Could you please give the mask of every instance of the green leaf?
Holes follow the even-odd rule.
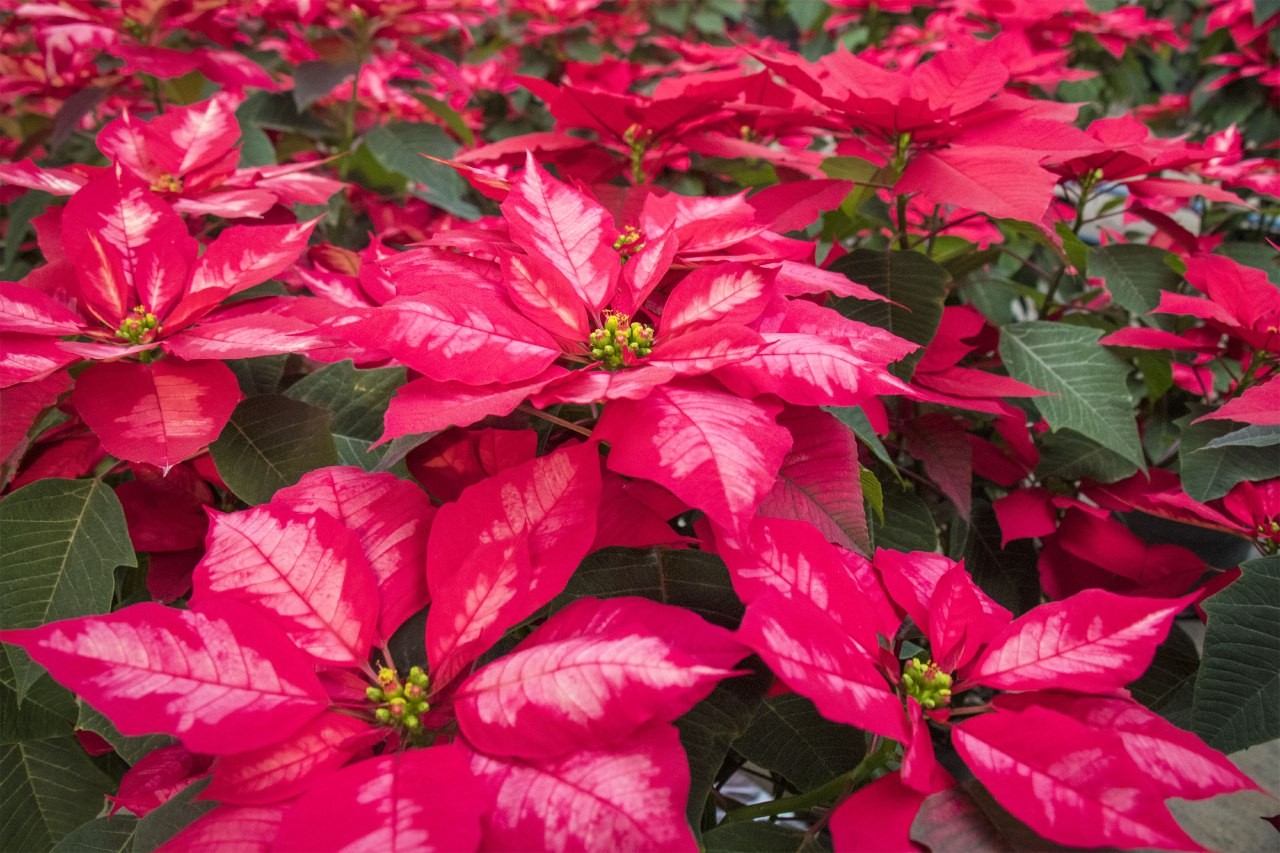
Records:
[[[743,615],[743,605],[733,590],[728,571],[721,558],[707,552],[658,548],[639,549],[611,547],[590,554],[580,565],[563,592],[552,604],[553,611],[583,597],[612,597],[634,595],[688,609],[711,622],[735,630]]]
[[[938,541],[936,525],[927,505],[914,493],[895,488],[884,489],[884,518],[882,522],[877,519],[870,519],[874,546],[907,552],[919,550],[934,551],[938,548]]]
[[[1007,547],[1001,547],[1002,533],[990,503],[982,499],[975,501],[968,526],[964,550],[965,564],[976,584],[999,604],[1019,617],[1040,603],[1040,584],[1037,563],[1037,550],[1029,539],[1011,541]]]
[[[909,251],[875,251],[867,249],[857,249],[829,265],[831,269],[891,300],[893,304],[848,298],[837,300],[836,307],[846,317],[888,330],[923,347],[933,339],[941,320],[949,275],[944,268],[922,254]],[[924,353],[920,349],[899,362],[907,377]]]
[[[279,387],[289,355],[284,354],[231,360],[224,362],[235,374],[242,393],[247,397],[275,393]]]
[[[852,727],[831,722],[819,714],[811,701],[797,694],[786,694],[766,698],[735,748],[744,758],[785,778],[799,791],[808,791],[819,787],[855,767],[865,756],[866,744],[863,732]]]
[[[71,693],[43,674],[31,686],[19,705],[16,676],[6,657],[0,655],[0,744],[10,744],[25,740],[37,740],[63,736],[70,732],[76,716],[76,701]]]
[[[691,781],[687,812],[690,825],[695,828],[702,825],[709,795],[733,744],[742,735],[773,681],[773,675],[758,657],[751,657],[737,668],[750,670],[749,674],[722,680],[709,696],[675,722],[690,763]]]
[[[1055,395],[1033,398],[1032,402],[1054,430],[1072,429],[1111,449],[1145,470],[1145,461],[1126,382],[1129,368],[1125,362],[1098,343],[1101,331],[1051,322],[1035,321],[1006,326],[1001,330],[1000,355],[1013,378]]]
[[[1090,261],[1090,252],[1088,247],[1066,222],[1059,221],[1055,227],[1055,231],[1063,242],[1063,248],[1071,265],[1082,275],[1087,275]]]
[[[1200,655],[1188,634],[1175,624],[1167,638],[1157,649],[1152,663],[1142,677],[1133,683],[1128,688],[1137,701],[1167,718],[1189,716],[1192,706],[1194,684],[1200,665]],[[1188,719],[1174,723],[1181,726],[1190,723]]]
[[[1280,0],[1255,0],[1253,11],[1253,24],[1260,27],[1273,16],[1280,13]]]
[[[13,269],[28,235],[32,230],[31,221],[44,212],[53,199],[51,194],[40,191],[28,191],[7,204],[5,208],[8,229],[4,243],[3,258],[3,269],[7,271]]]
[[[859,476],[863,497],[871,508],[880,524],[884,524],[884,497],[883,488],[878,477],[869,468],[859,465]]]
[[[1192,715],[1193,730],[1212,746],[1224,752],[1233,752],[1280,737],[1280,556],[1269,556],[1242,564],[1240,578],[1202,603],[1207,619],[1203,661],[1195,685]]]
[[[1273,446],[1280,443],[1280,426],[1274,425],[1251,425],[1225,434],[1206,443],[1202,449],[1214,449],[1235,446],[1266,447]]]
[[[474,133],[457,112],[447,104],[431,96],[420,93],[414,93],[414,97],[445,123],[445,124],[468,148],[476,146],[476,139]]]
[[[134,853],[150,853],[214,807],[214,802],[196,800],[208,783],[203,779],[186,787],[171,799],[147,814],[137,823],[133,849]]]
[[[872,426],[864,410],[860,407],[825,407],[825,411],[831,413],[852,430],[855,434],[872,453],[878,459],[896,473],[896,467],[888,452]]]
[[[53,853],[124,853],[132,849],[135,834],[139,822],[137,818],[124,812],[112,816],[96,818],[80,826],[67,835],[56,845],[52,848]]]
[[[64,619],[109,611],[115,588],[114,571],[117,566],[137,566],[121,506],[111,489],[98,480],[43,479],[17,490],[0,501],[0,611],[0,625],[7,629],[32,628]],[[16,689],[19,701],[43,671],[15,646],[4,646],[16,673]]]
[[[177,741],[173,737],[158,734],[133,737],[126,737],[117,730],[111,721],[95,709],[80,700],[75,725],[75,729],[90,731],[97,734],[113,746],[122,759],[130,765],[136,764],[142,757],[157,748],[173,744]]]
[[[302,62],[295,68],[293,77],[294,81],[293,98],[296,109],[300,112],[307,109],[310,105],[329,94],[334,89],[356,73],[358,66],[355,62],[334,63],[322,60]]]
[[[1183,490],[1195,500],[1203,502],[1223,496],[1240,482],[1266,480],[1280,475],[1280,454],[1272,447],[1246,443],[1228,443],[1214,447],[1207,446],[1217,439],[1225,438],[1237,431],[1234,424],[1217,420],[1188,425],[1183,431],[1179,467]]]
[[[341,463],[373,471],[385,452],[385,448],[373,453],[368,452],[383,432],[383,419],[392,397],[405,381],[404,368],[385,368],[369,370],[357,370],[351,361],[343,361],[325,367],[301,379],[285,393],[291,399],[328,409],[332,414],[331,429]]]
[[[401,174],[426,188],[417,196],[461,218],[474,220],[480,217],[480,210],[462,197],[469,191],[466,182],[454,169],[423,157],[424,153],[443,159],[451,158],[458,148],[441,127],[425,123],[392,123],[373,129],[365,138],[365,144],[382,165],[389,170]]]
[[[1114,301],[1132,314],[1147,314],[1159,305],[1161,291],[1176,289],[1182,278],[1166,261],[1173,256],[1171,252],[1152,246],[1139,244],[1121,243],[1093,249],[1090,253],[1090,277],[1102,278]]]
[[[1128,477],[1136,472],[1138,466],[1111,450],[1094,441],[1071,430],[1064,429],[1043,435],[1039,438],[1041,458],[1036,471],[1038,479],[1054,477],[1070,481],[1089,479],[1102,483],[1112,483]]]
[[[29,739],[0,745],[0,836],[5,850],[48,850],[72,830],[92,819],[101,811],[105,796],[115,791],[115,783],[94,764],[74,736],[67,734],[39,739]]]
[[[810,842],[803,830],[764,821],[755,821],[721,825],[702,837],[707,853],[802,853],[823,853],[831,848],[825,836],[819,836]]]
[[[210,446],[210,452],[221,476],[235,495],[250,505],[265,503],[281,488],[295,484],[306,472],[339,463],[330,427],[331,414],[326,410],[280,395],[267,395],[245,399],[237,406],[218,440]]]

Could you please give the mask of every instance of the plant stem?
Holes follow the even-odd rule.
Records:
[[[523,413],[537,417],[580,434],[588,438],[591,436],[591,430],[584,427],[528,405],[523,404],[516,409]]]
[[[720,825],[750,821],[759,818],[804,811],[817,806],[829,805],[845,795],[870,781],[874,773],[883,768],[896,753],[897,742],[886,740],[879,749],[869,752],[855,768],[825,784],[806,793],[731,810]]]

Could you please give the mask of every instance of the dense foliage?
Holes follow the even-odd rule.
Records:
[[[0,846],[5,849],[890,850],[1067,846],[1199,849],[1167,805],[1258,788],[1224,756],[1280,736],[1280,267],[1274,247],[1280,203],[1280,5],[1271,0],[1169,0],[1130,6],[1099,0],[768,0],[236,0],[0,1],[0,196],[4,217],[0,371]]]

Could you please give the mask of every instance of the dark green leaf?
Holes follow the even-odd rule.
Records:
[[[773,675],[759,658],[752,657],[737,669],[751,669],[750,674],[731,678],[721,682],[709,696],[676,721],[690,765],[691,781],[687,812],[690,825],[696,828],[701,825],[708,797],[733,744],[744,732],[773,680]]]
[[[852,430],[855,434],[868,448],[877,459],[896,472],[896,468],[886,449],[871,424],[864,410],[860,407],[826,407],[825,410],[834,415]]]
[[[355,465],[372,471],[385,451],[370,453],[369,448],[383,433],[383,417],[395,392],[406,381],[404,368],[387,368],[368,370],[357,370],[349,360],[327,366],[305,377],[292,386],[285,394],[292,399],[328,409],[332,414],[331,429],[341,464]]]
[[[856,766],[866,754],[865,734],[857,729],[829,721],[818,712],[811,701],[797,694],[785,694],[766,698],[735,748],[744,758],[785,778],[799,791],[808,791],[819,787]]]
[[[366,136],[365,143],[373,155],[389,170],[401,174],[425,188],[418,196],[430,203],[464,219],[473,220],[479,218],[480,212],[475,206],[463,198],[468,189],[466,182],[454,169],[426,158],[423,153],[444,159],[451,158],[458,148],[441,127],[424,123],[394,123],[375,128]]]
[[[1173,254],[1154,246],[1129,243],[1119,243],[1093,249],[1090,255],[1090,276],[1102,278],[1114,301],[1132,314],[1146,314],[1159,305],[1161,291],[1176,289],[1182,277],[1165,262]]]
[[[130,814],[122,812],[109,817],[98,817],[82,825],[67,835],[56,845],[52,848],[53,853],[123,853],[132,849],[134,838],[138,823],[138,819]]]
[[[1040,439],[1041,458],[1036,473],[1040,479],[1053,477],[1073,481],[1087,478],[1102,483],[1112,483],[1130,476],[1137,471],[1137,465],[1098,443],[1073,431],[1065,429],[1042,435]]]
[[[1253,24],[1260,27],[1268,20],[1275,15],[1280,13],[1280,0],[1255,0],[1253,11]]]
[[[472,130],[455,110],[444,102],[425,94],[415,93],[414,97],[445,123],[448,128],[469,148],[476,146],[476,139]]]
[[[1225,434],[1206,443],[1202,448],[1207,450],[1233,446],[1268,447],[1280,444],[1280,426],[1274,425],[1251,425]]]
[[[237,406],[218,440],[210,446],[210,452],[227,486],[242,500],[251,505],[265,503],[281,488],[292,485],[304,474],[315,469],[338,464],[338,458],[330,428],[331,414],[326,410],[280,395],[267,395],[245,399]]]
[[[7,204],[5,208],[8,227],[4,245],[3,260],[3,267],[6,271],[11,268],[18,257],[23,243],[27,240],[28,234],[32,232],[31,220],[44,212],[54,197],[48,193],[40,191],[28,191]]]
[[[722,825],[705,834],[703,840],[707,853],[803,853],[822,853],[831,849],[825,837],[821,836],[806,844],[807,834],[802,830],[763,821],[756,821]]]
[[[70,733],[76,716],[76,701],[69,691],[53,682],[49,676],[43,675],[31,686],[20,704],[18,700],[16,676],[6,657],[0,655],[0,743],[10,744],[25,740],[38,740],[64,736]]]
[[[1224,752],[1232,752],[1280,737],[1280,556],[1269,556],[1243,564],[1241,578],[1206,600],[1202,606],[1208,616],[1202,665],[1196,680],[1192,713],[1193,729],[1213,747]]]
[[[1158,648],[1152,663],[1142,677],[1128,687],[1136,701],[1167,717],[1172,715],[1189,716],[1192,704],[1194,682],[1200,665],[1200,658],[1194,643],[1185,631],[1177,627],[1176,623],[1166,639]]]
[[[75,725],[76,730],[86,730],[96,733],[113,746],[122,759],[130,765],[136,764],[143,756],[157,748],[173,744],[175,739],[166,735],[153,735],[134,737],[127,737],[121,734],[105,716],[81,700]]]
[[[358,67],[354,62],[333,63],[321,60],[302,62],[295,70],[293,77],[294,81],[293,98],[295,106],[300,113],[316,101],[328,95],[335,88],[354,75]]]
[[[69,733],[64,735],[0,744],[0,839],[5,850],[48,850],[68,833],[96,816],[102,808],[105,795],[115,791],[115,783],[95,766],[74,736]]]
[[[1087,275],[1089,270],[1090,254],[1089,248],[1066,222],[1059,221],[1056,225],[1055,229],[1063,244],[1063,248],[1071,265],[1082,275]]]
[[[1040,588],[1036,550],[1030,540],[1022,539],[1010,542],[1007,547],[1001,547],[1002,534],[990,502],[979,500],[973,505],[964,552],[966,567],[977,585],[998,603],[1018,617],[1039,604]]]
[[[1212,448],[1208,446],[1214,439],[1224,438],[1236,431],[1234,423],[1220,421],[1209,421],[1187,426],[1183,433],[1179,465],[1183,489],[1193,499],[1203,502],[1223,496],[1240,482],[1266,480],[1280,475],[1280,455],[1274,447],[1229,443]]]
[[[199,781],[188,786],[167,802],[150,812],[136,825],[133,853],[150,853],[214,807],[214,803],[195,799],[207,785],[207,781]]]
[[[938,547],[937,528],[928,507],[916,494],[889,485],[884,491],[884,519],[882,523],[875,519],[870,519],[874,546],[907,552],[919,550],[934,551]]]
[[[612,547],[592,553],[582,562],[565,589],[552,605],[554,610],[582,597],[610,597],[634,595],[686,608],[713,623],[736,629],[743,613],[743,606],[732,588],[727,568],[719,557],[705,552],[659,548],[639,549]]]
[[[282,377],[289,355],[283,354],[250,358],[229,360],[225,362],[235,374],[242,393],[247,397],[276,393]]]
[[[275,151],[269,136],[259,128],[253,126],[243,125],[242,129],[241,142],[241,152],[238,167],[243,169],[276,165]]]
[[[830,268],[886,297],[895,304],[847,298],[836,301],[836,306],[841,313],[850,318],[886,329],[923,347],[933,339],[940,322],[949,277],[945,269],[922,254],[908,251],[875,251],[867,249],[856,249],[833,263]],[[899,362],[907,376],[924,352],[918,351]]]
[[[59,620],[109,611],[115,587],[114,571],[117,566],[137,566],[121,506],[111,489],[99,480],[43,479],[17,490],[0,501],[0,624],[4,629],[31,628]],[[16,691],[20,699],[43,671],[15,646],[4,646],[16,673]]]
[[[1098,343],[1101,334],[1098,330],[1043,321],[1006,325],[1001,331],[1000,354],[1011,376],[1053,395],[1033,398],[1033,403],[1054,430],[1069,428],[1097,441],[1140,467],[1146,466],[1126,383],[1129,368],[1126,363]]]

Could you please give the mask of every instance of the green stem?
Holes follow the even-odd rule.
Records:
[[[875,773],[886,766],[896,753],[897,743],[887,739],[880,748],[867,754],[856,767],[824,785],[805,793],[741,808],[728,812],[721,825],[750,821],[758,818],[805,811],[818,806],[829,805],[851,791],[869,782]]]

